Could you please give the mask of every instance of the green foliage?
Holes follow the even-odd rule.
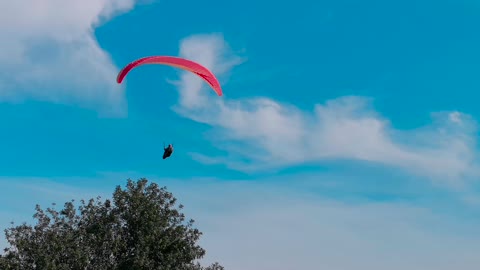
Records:
[[[55,205],[44,210],[37,205],[34,217],[38,222],[33,226],[24,224],[6,229],[5,234],[10,246],[0,258],[0,270],[28,270],[32,269],[53,270],[75,269],[92,270],[148,270],[225,270],[217,263],[205,268],[197,262],[205,255],[205,250],[196,244],[202,233],[193,226],[194,220],[186,221],[184,214],[180,212],[183,207],[180,203],[176,208],[176,200],[170,192],[154,183],[149,184],[147,179],[142,178],[136,182],[128,179],[126,189],[117,186],[113,194],[112,201],[108,200],[102,201],[100,197],[86,201],[82,200],[80,206],[76,208],[73,200],[66,203],[60,211],[55,210]]]

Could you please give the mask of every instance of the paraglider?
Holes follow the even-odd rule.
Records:
[[[173,150],[173,145],[171,144],[167,145],[169,146],[167,147],[166,148],[164,143],[164,150],[163,159],[165,159],[169,157],[170,157],[173,152],[174,148]]]
[[[208,69],[200,64],[190,60],[178,57],[168,56],[150,56],[135,60],[124,67],[118,74],[117,79],[117,83],[121,83],[127,74],[133,69],[139,66],[147,64],[160,64],[167,65],[183,69],[191,72],[195,74],[201,78],[216,92],[218,96],[222,96],[222,90],[219,82],[215,75]]]
[[[116,82],[120,85],[124,79],[131,70],[137,67],[148,64],[160,64],[167,65],[179,68],[191,72],[195,74],[205,81],[215,92],[218,96],[222,96],[223,94],[221,86],[218,80],[214,74],[208,69],[202,65],[193,61],[186,59],[178,57],[168,56],[148,56],[136,60],[128,64],[124,67],[120,71],[117,76]],[[164,149],[163,160],[171,156],[173,152],[173,144],[169,144],[167,148],[164,143]]]

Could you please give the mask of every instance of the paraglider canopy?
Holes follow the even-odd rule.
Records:
[[[190,60],[178,57],[168,56],[150,56],[135,60],[124,67],[118,74],[117,79],[117,83],[121,83],[127,74],[133,69],[139,66],[147,64],[162,64],[172,66],[186,70],[191,72],[195,74],[201,78],[216,92],[219,97],[223,95],[222,89],[218,80],[214,74],[208,69],[200,64]]]

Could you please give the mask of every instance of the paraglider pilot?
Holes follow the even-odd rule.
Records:
[[[164,149],[163,159],[165,159],[169,157],[170,157],[173,152],[174,148],[173,150],[173,145],[171,144],[169,144],[167,148],[166,146],[166,149],[164,145]]]

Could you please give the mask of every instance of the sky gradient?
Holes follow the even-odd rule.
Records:
[[[261,2],[249,0],[238,3],[214,0],[208,2],[161,0],[146,1],[124,0],[21,0],[0,2],[0,150],[0,226],[3,230],[11,221],[30,221],[36,202],[45,207],[54,202],[111,195],[116,185],[124,185],[127,178],[147,177],[172,191],[205,234],[201,242],[207,251],[206,262],[218,261],[229,270],[291,270],[295,269],[364,270],[426,270],[477,269],[480,262],[480,197],[478,145],[480,46],[480,4],[474,1],[331,1]],[[219,76],[225,96],[219,97],[196,76],[167,66],[144,66],[132,71],[121,86],[114,82],[118,71],[128,62],[147,55],[177,55],[201,62]],[[172,158],[162,160],[163,142],[176,144]]]

